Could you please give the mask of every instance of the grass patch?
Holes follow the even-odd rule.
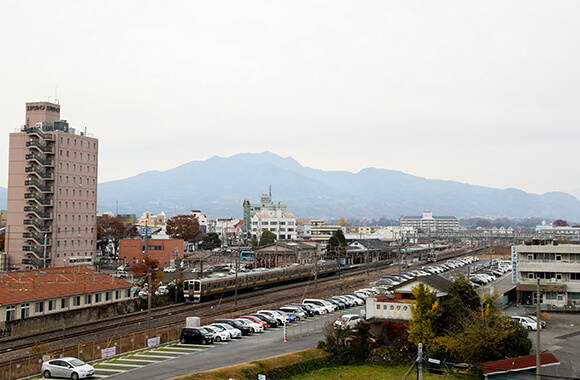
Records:
[[[402,379],[409,367],[401,366],[359,365],[361,366],[343,366],[323,369],[300,375],[292,376],[285,380],[333,380],[337,379],[360,380],[367,380]],[[478,379],[476,375],[471,376],[455,374],[447,374],[445,373],[441,375],[428,373],[425,369],[423,372],[423,379],[428,380],[433,380]],[[417,377],[417,372],[415,368],[408,378],[413,379]]]
[[[310,349],[251,362],[183,376],[174,378],[171,380],[219,380],[231,378],[236,379],[248,379],[244,374],[253,373],[262,373],[272,369],[289,366],[301,362],[311,362],[315,360],[324,360],[330,356],[327,352],[317,349]],[[352,365],[348,366],[336,366],[308,371],[299,375],[285,378],[287,380],[329,380],[340,379],[349,380],[402,379],[409,367],[404,365],[392,366],[370,365]],[[431,374],[424,368],[423,375],[424,380],[472,380],[479,379],[478,375],[447,374]],[[417,378],[417,373],[415,368],[409,378]]]

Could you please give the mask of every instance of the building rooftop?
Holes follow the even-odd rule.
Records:
[[[96,291],[112,290],[123,288],[132,287],[131,283],[108,275],[104,273],[100,273],[86,267],[80,266],[74,267],[66,267],[46,268],[41,270],[23,271],[17,271],[5,273],[0,273],[0,305],[73,295]]]

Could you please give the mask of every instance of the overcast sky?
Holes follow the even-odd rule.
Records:
[[[86,129],[100,140],[99,182],[129,177],[148,170],[166,170],[191,161],[267,150],[313,168],[357,172],[366,167],[393,169],[419,176],[500,188],[515,187],[529,192],[570,191],[580,188],[578,157],[580,138],[580,3],[576,1],[259,1],[2,1],[0,21],[0,186],[8,186],[8,135],[24,123],[25,102],[59,99],[62,118],[78,129]]]

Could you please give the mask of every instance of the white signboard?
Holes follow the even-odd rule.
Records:
[[[155,337],[148,339],[148,347],[152,347],[156,346],[160,344],[160,337],[158,336],[156,337]]]
[[[104,359],[116,356],[116,346],[113,346],[113,347],[102,349],[101,350],[101,357]]]

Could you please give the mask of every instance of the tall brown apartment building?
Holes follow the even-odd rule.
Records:
[[[10,134],[6,246],[9,270],[63,266],[82,264],[92,265],[96,255],[97,220],[96,216],[97,204],[98,140],[83,131],[77,131],[60,118],[60,105],[47,102],[26,103],[25,125],[17,132]]]

